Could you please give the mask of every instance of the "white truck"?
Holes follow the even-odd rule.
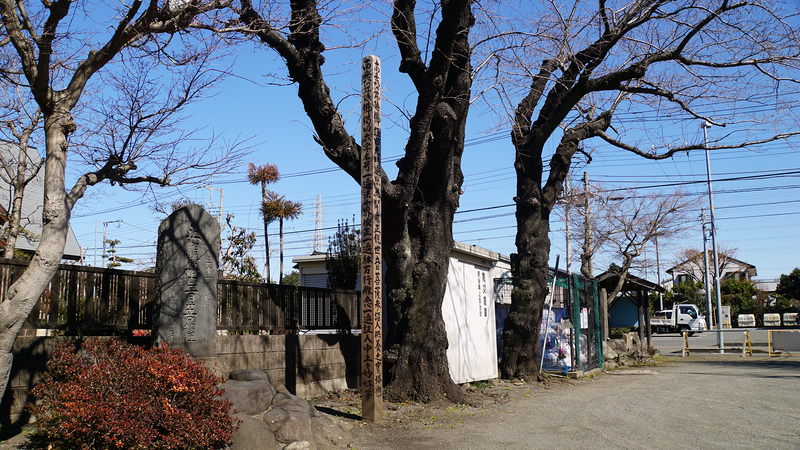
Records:
[[[695,332],[707,330],[706,319],[701,315],[697,306],[693,304],[675,304],[672,308],[660,311],[650,318],[651,330],[655,333],[677,333],[682,334],[685,330],[691,337]]]

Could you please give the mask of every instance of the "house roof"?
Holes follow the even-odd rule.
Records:
[[[697,265],[698,267],[702,267],[702,262],[698,260],[703,256],[702,251],[695,256],[684,261],[666,270],[666,272],[672,274],[676,269],[679,270],[683,269],[684,265],[688,263],[692,263]],[[729,256],[721,255],[720,256],[741,266],[744,266],[748,271],[752,269],[752,275],[755,275],[756,266],[737,259]],[[708,250],[709,260],[713,257],[713,250]]]
[[[36,176],[26,187],[23,200],[22,211],[22,226],[33,235],[38,236],[42,235],[42,206],[44,195],[44,170],[40,170]],[[71,260],[79,260],[82,254],[80,246],[70,226],[64,251],[63,258]],[[0,151],[7,162],[16,161],[18,157],[18,145],[5,141],[0,141]],[[10,211],[12,198],[9,184],[0,177],[0,205]],[[21,234],[17,241],[17,249],[32,252],[36,250],[39,242],[37,240]],[[28,158],[33,161],[39,161],[40,157],[36,148],[28,147]]]
[[[459,254],[470,257],[476,258],[488,263],[498,261],[502,261],[510,263],[510,258],[506,256],[479,246],[466,244],[454,240],[454,245],[451,254]],[[300,263],[305,263],[324,262],[326,253],[322,252],[315,252],[310,255],[293,257],[292,262],[296,265]]]

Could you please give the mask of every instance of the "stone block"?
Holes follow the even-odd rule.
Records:
[[[241,381],[250,381],[265,380],[272,384],[273,384],[272,380],[268,373],[262,370],[247,369],[245,370],[237,370],[230,372],[229,377],[230,380]]]
[[[293,410],[287,410],[281,407],[273,407],[264,414],[263,421],[270,426],[278,442],[283,443],[291,443],[297,441],[303,441],[314,442],[313,434],[311,424],[311,417],[303,411]]]
[[[348,444],[352,440],[352,436],[350,432],[340,425],[327,417],[312,417],[312,431],[314,435],[317,450],[331,450],[347,448]]]
[[[241,422],[239,429],[234,433],[231,445],[228,448],[228,450],[277,450],[278,446],[276,438],[272,431],[271,427],[262,421],[245,414],[239,413],[233,415],[234,419],[239,419]]]
[[[216,355],[216,337],[217,287],[220,244],[220,227],[218,222],[199,205],[190,205],[176,210],[159,225],[155,282],[155,306],[153,320],[153,333],[159,342],[167,342],[173,348],[180,348],[195,357],[212,357]]]
[[[292,394],[278,392],[274,397],[272,403],[272,407],[279,407],[288,410],[298,410],[303,411],[311,417],[315,417],[319,416],[319,413],[311,403],[304,399]]]
[[[229,380],[219,386],[225,391],[219,398],[229,399],[238,412],[250,415],[257,415],[267,410],[272,403],[273,399],[277,392],[276,388],[272,384],[265,380],[247,381],[239,381]]]

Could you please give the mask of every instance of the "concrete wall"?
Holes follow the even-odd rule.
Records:
[[[223,372],[244,369],[266,370],[275,381],[284,384],[290,392],[304,398],[309,398],[331,391],[358,387],[358,379],[360,364],[360,335],[342,334],[309,334],[305,335],[274,335],[256,336],[252,335],[230,336],[219,336],[217,342],[217,362]]]
[[[360,363],[360,335],[336,334],[310,334],[306,335],[253,335],[217,336],[217,358],[207,361],[214,366],[216,374],[223,377],[232,370],[245,369],[255,369],[268,371],[274,381],[284,384],[290,392],[304,398],[309,398],[331,391],[358,387],[358,378]],[[13,367],[8,387],[0,405],[0,423],[27,423],[31,417],[25,410],[25,404],[32,400],[29,395],[30,388],[41,379],[40,375],[45,369],[48,356],[52,351],[56,341],[76,340],[74,337],[18,337],[15,343]],[[120,338],[118,339],[146,347],[151,342],[149,337]]]

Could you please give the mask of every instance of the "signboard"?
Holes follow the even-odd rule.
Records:
[[[456,384],[495,378],[498,377],[496,329],[494,303],[490,286],[490,273],[489,268],[450,258],[449,272],[442,312],[448,339],[447,353],[450,375]]]
[[[361,266],[362,338],[361,347],[362,361],[361,372],[362,418],[369,421],[382,422],[383,369],[382,342],[382,297],[381,206],[381,150],[380,146],[381,128],[380,59],[371,55],[364,58],[362,62],[362,91],[361,194]]]

